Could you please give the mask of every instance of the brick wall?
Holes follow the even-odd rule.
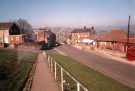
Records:
[[[10,43],[11,45],[15,45],[22,44],[24,42],[23,37],[22,35],[10,35]]]

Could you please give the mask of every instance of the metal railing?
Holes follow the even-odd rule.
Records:
[[[50,70],[54,75],[54,79],[57,81],[58,78],[60,78],[60,83],[61,91],[72,91],[70,90],[65,90],[66,88],[66,78],[65,80],[64,75],[68,76],[76,85],[75,90],[73,91],[88,91],[88,89],[79,81],[74,77],[66,70],[57,62],[53,59],[54,58],[49,55],[47,55],[48,65],[50,69]],[[59,69],[59,74],[58,71],[58,67]],[[69,84],[68,87],[70,86]]]

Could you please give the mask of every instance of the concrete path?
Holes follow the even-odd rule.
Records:
[[[44,59],[46,59],[44,55],[42,54],[44,53],[40,53],[38,57],[36,70],[35,73],[34,77],[31,91],[60,91],[56,83],[53,78],[51,73],[50,72],[47,64],[47,60]]]

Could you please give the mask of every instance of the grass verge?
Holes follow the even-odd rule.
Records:
[[[37,53],[20,51],[15,50],[11,49],[0,49],[0,91],[20,91],[22,87],[23,86],[26,79],[30,70],[31,70],[33,64],[37,57]]]

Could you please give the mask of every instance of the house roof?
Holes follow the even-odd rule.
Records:
[[[84,29],[86,30],[82,29],[75,29],[71,32],[74,33],[80,33],[87,32],[91,32],[91,29]]]
[[[95,32],[94,27],[90,28],[89,28],[83,27],[85,28],[78,28],[74,29],[71,33],[83,33],[88,32],[94,34],[95,34]]]
[[[12,24],[13,23],[7,22],[0,22],[0,30],[6,30],[10,28]]]
[[[121,42],[126,43],[127,41],[127,32],[124,31],[119,29],[113,29],[112,31],[101,34],[97,36],[96,40],[99,41],[108,41]],[[129,43],[135,43],[135,37],[133,38],[129,38]]]

